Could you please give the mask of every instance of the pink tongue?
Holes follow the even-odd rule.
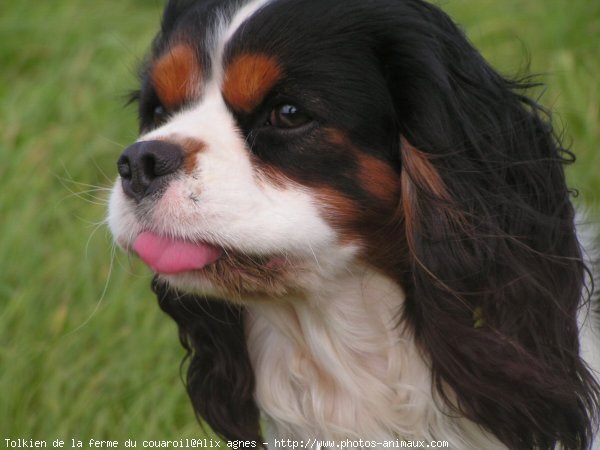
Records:
[[[201,269],[217,260],[221,254],[221,250],[213,246],[202,243],[195,243],[184,241],[176,240],[154,234],[150,232],[143,232],[136,239],[133,246],[133,250],[139,255],[142,260],[156,272],[166,274],[173,274],[193,270]]]

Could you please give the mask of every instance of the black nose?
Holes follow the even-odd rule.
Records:
[[[135,143],[127,148],[120,157],[118,161],[118,172],[122,180],[122,186],[125,194],[139,202],[145,197],[161,190],[168,182],[171,174],[175,173],[183,164],[184,156],[182,148],[178,145],[162,141],[144,141]]]

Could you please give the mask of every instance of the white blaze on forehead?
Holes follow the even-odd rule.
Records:
[[[221,31],[217,31],[218,35],[217,41],[218,43],[216,47],[212,62],[213,72],[214,79],[221,83],[223,82],[224,73],[223,72],[223,58],[226,45],[238,30],[242,24],[256,13],[260,9],[272,1],[273,0],[252,0],[237,11],[230,22],[226,25],[219,27]]]
[[[219,100],[221,97],[220,90],[222,86],[224,74],[223,59],[225,47],[229,41],[238,30],[240,26],[260,9],[273,0],[252,0],[237,11],[229,22],[221,15],[217,16],[213,33],[211,34],[213,42],[212,71],[204,96],[194,105],[190,105],[193,110],[197,109],[197,105],[201,105],[204,109],[208,104],[220,107],[230,116],[225,104]],[[165,125],[140,137],[138,141],[154,140],[158,136],[162,137],[169,134],[178,134],[177,129],[182,129],[181,135],[193,138],[195,133],[201,138],[201,132],[205,128],[191,122],[191,127],[185,126],[187,121],[181,121],[174,126],[177,116],[187,117],[189,109],[178,114]],[[229,120],[233,124],[235,128],[235,121]]]

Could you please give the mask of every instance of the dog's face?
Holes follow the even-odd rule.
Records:
[[[377,258],[369,249],[382,247],[367,241],[390,223],[400,199],[400,136],[383,67],[373,43],[366,36],[344,28],[343,18],[325,12],[334,2],[274,2],[255,1],[236,9],[233,4],[216,6],[201,2],[190,8],[172,3],[166,14],[162,32],[143,72],[139,97],[142,134],[137,142],[128,148],[119,160],[119,178],[112,193],[109,222],[117,243],[136,253],[168,282],[178,288],[234,298],[256,294],[278,295],[315,286],[320,278],[331,278],[359,259],[366,262]],[[313,33],[307,34],[303,27],[313,23]]]

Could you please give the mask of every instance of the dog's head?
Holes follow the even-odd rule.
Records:
[[[589,376],[578,356],[576,313],[584,272],[562,165],[572,156],[560,146],[537,104],[522,93],[529,85],[506,80],[493,71],[448,17],[437,8],[417,0],[257,0],[255,1],[170,1],[164,13],[162,27],[141,74],[141,88],[138,95],[141,136],[118,159],[119,178],[112,192],[109,220],[117,244],[137,253],[168,285],[181,291],[224,298],[242,304],[246,301],[275,301],[290,293],[300,300],[308,292],[327,289],[328,281],[358,265],[371,267],[396,281],[406,294],[401,313],[428,357],[441,395],[449,385],[458,400],[449,402],[511,446],[585,442],[590,430],[587,410],[593,409]]]
[[[112,196],[110,223],[119,244],[135,251],[156,271],[176,287],[236,298],[257,294],[278,295],[313,287],[318,276],[332,277],[356,258],[371,258],[384,246],[391,259],[378,255],[382,263],[397,262],[407,251],[389,247],[383,229],[391,225],[400,202],[401,147],[429,167],[427,158],[403,140],[397,108],[409,108],[395,102],[389,86],[392,76],[386,53],[402,50],[362,31],[360,14],[370,9],[357,5],[342,8],[329,2],[300,2],[254,2],[235,10],[231,4],[215,6],[214,2],[198,2],[188,8],[172,2],[143,74],[140,95],[141,138],[119,158],[120,180]]]

